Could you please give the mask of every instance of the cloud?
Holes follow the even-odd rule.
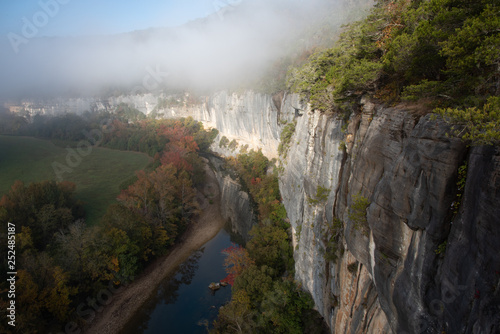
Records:
[[[0,45],[0,94],[14,96],[28,96],[50,94],[96,94],[110,87],[125,89],[141,86],[150,79],[152,70],[161,74],[160,83],[171,88],[191,87],[205,89],[233,85],[260,75],[271,62],[287,53],[290,46],[300,34],[325,14],[325,9],[335,5],[333,1],[321,0],[302,1],[298,0],[244,0],[232,2],[220,12],[177,28],[159,28],[109,36],[68,37],[60,38],[32,38],[26,43],[19,45],[19,52],[15,53],[7,39],[3,40],[4,45]]]

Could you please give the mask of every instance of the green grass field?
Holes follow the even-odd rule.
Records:
[[[88,156],[82,157],[81,162],[69,173],[62,174],[64,180],[74,182],[77,186],[76,197],[84,202],[88,224],[95,224],[105,212],[107,207],[116,201],[120,184],[134,175],[135,171],[145,168],[152,159],[146,155],[141,153],[119,151],[94,147]],[[65,147],[57,146],[49,141],[28,137],[0,136],[0,197],[7,193],[15,180],[22,180],[25,184],[45,180],[57,180],[52,164],[56,161],[66,166],[66,157],[68,153]]]

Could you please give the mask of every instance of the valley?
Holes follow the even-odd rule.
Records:
[[[207,331],[212,334],[247,333],[299,333],[495,334],[500,332],[500,126],[500,8],[496,1],[426,0],[310,0],[256,0],[228,4],[219,11],[175,28],[154,28],[107,36],[35,38],[20,58],[9,57],[12,69],[0,69],[0,79],[19,69],[11,86],[0,81],[0,99],[6,96],[0,114],[0,247],[16,250],[15,296],[0,299],[1,315],[15,301],[16,327],[0,322],[0,330],[7,333],[74,332],[118,334]],[[224,282],[224,296],[208,307],[211,282]],[[48,68],[36,66],[46,55],[58,55]],[[3,257],[0,270],[7,272],[13,261]],[[14,291],[3,280],[0,291]]]
[[[135,176],[135,172],[145,168],[153,160],[145,154],[131,152],[119,151],[98,147],[93,147],[91,153],[83,159],[70,173],[64,174],[64,180],[77,184],[76,198],[82,202],[87,212],[86,222],[91,225],[96,224],[109,205],[116,202],[116,198],[120,192],[120,185],[125,181]],[[67,147],[76,147],[77,142],[62,146],[56,146],[50,141],[27,137],[0,136],[0,192],[2,196],[7,193],[15,180],[19,180],[27,184],[33,182],[45,180],[57,180],[57,174],[53,167],[54,161],[65,165],[68,154]]]

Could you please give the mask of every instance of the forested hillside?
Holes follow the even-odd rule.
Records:
[[[25,185],[17,181],[0,201],[0,241],[6,250],[8,223],[16,225],[18,331],[22,332],[57,330],[77,317],[79,328],[92,320],[103,303],[85,299],[106,290],[110,291],[134,279],[150,261],[167,252],[190,226],[199,209],[195,200],[196,187],[204,184],[201,152],[218,149],[231,153],[222,172],[234,175],[238,195],[244,195],[259,219],[245,247],[226,248],[228,277],[224,280],[232,285],[232,301],[220,309],[212,333],[322,333],[324,319],[330,330],[345,333],[373,332],[466,333],[478,332],[495,333],[500,327],[499,308],[498,211],[500,116],[500,5],[496,0],[378,0],[365,19],[345,25],[340,35],[329,25],[304,36],[288,57],[273,60],[260,80],[243,78],[240,83],[207,96],[181,94],[179,98],[162,93],[149,119],[131,105],[119,104],[114,112],[37,116],[1,112],[0,133],[35,136],[65,145],[92,139],[94,145],[147,153],[154,163],[124,183],[116,204],[110,206],[97,226],[87,226],[81,204],[74,198],[75,184],[49,181]],[[192,118],[161,120],[156,119],[191,113],[214,128],[209,131]],[[4,257],[0,269],[7,273],[7,262]],[[269,161],[264,150],[279,159]],[[2,282],[0,291],[7,291],[7,282]],[[1,299],[0,305],[4,311],[8,301]],[[233,209],[232,198],[223,204]]]
[[[135,178],[125,181],[117,203],[110,206],[97,225],[89,226],[85,221],[85,213],[80,202],[74,199],[76,186],[69,182],[44,181],[25,185],[19,181],[14,183],[9,192],[0,199],[0,223],[4,228],[0,235],[3,249],[7,249],[7,226],[15,226],[15,247],[17,275],[16,288],[16,301],[17,305],[16,332],[21,333],[47,332],[60,329],[69,323],[80,328],[94,319],[95,313],[92,309],[104,307],[106,301],[87,301],[88,296],[111,291],[133,280],[150,261],[166,253],[189,226],[198,213],[195,186],[202,184],[204,179],[203,164],[198,153],[209,146],[217,132],[206,132],[200,123],[190,119],[130,123],[117,119],[107,123],[107,131],[97,123],[89,122],[80,117],[68,115],[60,118],[40,118],[48,125],[65,121],[82,124],[96,134],[94,143],[118,149],[142,151],[154,155],[154,163],[146,170],[138,171]],[[76,139],[71,132],[58,131],[59,127],[46,127],[42,135],[68,143],[68,139]],[[1,269],[7,273],[7,256],[1,260]],[[6,299],[0,299],[3,312],[7,309]],[[4,281],[0,289],[5,292],[8,285]]]
[[[488,0],[472,1],[450,0],[414,1],[406,0],[390,1],[382,0],[377,2],[370,15],[364,20],[348,24],[334,48],[314,54],[306,64],[291,71],[288,80],[288,87],[299,93],[312,104],[312,108],[327,112],[338,112],[342,110],[348,114],[354,110],[356,103],[362,95],[369,94],[383,101],[390,103],[401,101],[417,101],[428,106],[449,121],[461,125],[456,134],[476,144],[497,142],[500,138],[499,130],[500,60],[500,7],[496,1]]]

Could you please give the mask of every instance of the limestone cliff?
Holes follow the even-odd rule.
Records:
[[[31,115],[40,114],[57,115],[67,113],[71,113],[80,114],[86,111],[114,111],[120,103],[125,103],[137,109],[147,115],[153,111],[157,104],[159,96],[150,93],[141,95],[122,95],[105,98],[93,97],[69,98],[34,99],[22,100],[16,107],[27,110]]]
[[[208,96],[198,97],[191,96],[187,93],[174,95],[156,94],[149,93],[140,95],[123,95],[104,98],[61,98],[46,100],[26,100],[21,102],[19,106],[27,110],[32,114],[59,114],[68,112],[80,114],[86,111],[114,111],[120,103],[125,103],[137,109],[147,115],[156,115],[156,117],[165,118],[192,117],[197,120],[203,122],[206,127],[219,129],[220,134],[216,140],[216,144],[225,136],[230,141],[235,140],[237,145],[235,149],[221,147],[217,145],[213,146],[214,151],[226,155],[236,155],[246,144],[248,149],[262,149],[263,153],[270,158],[277,157],[277,149],[279,144],[281,128],[286,121],[294,118],[294,110],[292,106],[299,106],[297,95],[282,95],[272,96],[249,91],[240,94],[221,91]]]
[[[281,160],[280,190],[292,227],[297,279],[312,296],[319,311],[334,333],[500,333],[500,204],[500,149],[496,147],[469,148],[459,140],[447,138],[447,126],[416,109],[403,105],[388,107],[364,98],[361,108],[346,121],[310,110],[301,104],[298,96],[285,94],[273,96],[251,92],[237,93],[220,92],[191,103],[185,95],[174,108],[155,105],[157,96],[118,97],[110,105],[125,101],[146,112],[155,110],[164,117],[191,117],[221,131],[212,149],[224,155],[233,155],[244,149],[261,148],[269,158],[276,157],[281,133],[287,122],[296,121],[295,131]],[[243,235],[247,234],[253,222],[250,201],[235,179],[220,171],[218,175],[225,218],[231,220],[236,231]],[[364,218],[358,221],[352,220],[352,211],[361,204]],[[230,141],[235,140],[237,147],[219,147],[220,139],[225,136]],[[467,180],[462,190],[456,182]]]
[[[499,202],[500,151],[496,148],[474,148],[468,156],[466,146],[460,141],[446,137],[447,126],[404,106],[389,108],[373,104],[366,100],[361,114],[352,116],[348,126],[336,118],[309,112],[298,121],[280,184],[285,203],[295,236],[296,277],[311,293],[319,310],[335,333],[441,333],[497,333],[500,329],[500,260],[495,256],[500,252],[498,217],[500,213]],[[343,223],[337,261],[327,261],[333,221],[337,218]],[[350,220],[349,210],[355,205],[356,195],[367,199],[366,227]],[[457,204],[458,168],[468,160],[469,169],[461,206]],[[328,195],[317,199],[318,189],[328,189]]]
[[[171,107],[160,111],[166,117],[191,116],[195,119],[204,123],[206,127],[217,128],[220,132],[213,145],[213,150],[224,155],[236,155],[246,144],[249,149],[260,149],[269,158],[277,157],[277,152],[282,124],[293,118],[292,113],[293,109],[288,106],[296,101],[296,96],[278,96],[274,97],[249,91],[240,94],[223,91],[201,98],[200,103],[192,105],[185,104],[179,107]],[[235,140],[238,146],[234,149],[222,147],[219,144],[222,137],[226,137],[230,141]]]
[[[252,202],[247,192],[243,191],[242,187],[236,178],[231,175],[231,171],[225,169],[223,160],[212,156],[210,158],[210,162],[214,170],[219,185],[221,202],[221,215],[231,226],[232,232],[240,236],[243,240],[247,241],[249,238],[249,233],[256,221],[256,216],[254,213]]]
[[[494,258],[500,249],[498,244],[500,229],[496,224],[500,209],[493,204],[499,202],[500,151],[492,148],[475,148],[470,150],[460,141],[446,137],[447,126],[416,109],[404,106],[386,107],[363,99],[361,112],[352,115],[348,122],[306,109],[295,94],[278,98],[248,92],[242,95],[223,93],[206,98],[200,105],[185,109],[193,117],[219,129],[224,136],[249,144],[249,148],[261,148],[268,156],[275,157],[280,133],[285,123],[296,120],[295,132],[289,144],[280,179],[280,188],[292,227],[296,264],[296,277],[311,294],[318,309],[334,333],[419,333],[454,332],[495,333],[499,328],[500,261]],[[226,209],[234,221],[244,221],[241,230],[248,231],[251,223],[246,218],[245,195],[234,180],[225,175],[219,181],[228,194]],[[355,205],[356,195],[366,199],[366,226],[350,221],[350,209]],[[467,185],[463,191],[458,190],[459,168],[468,161]],[[333,225],[336,220],[341,221],[340,237],[332,241]],[[239,150],[221,149],[216,142],[214,147],[224,154],[236,154]],[[336,241],[336,251],[332,259],[332,244]]]

